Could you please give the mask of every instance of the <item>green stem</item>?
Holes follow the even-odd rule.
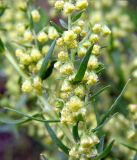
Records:
[[[17,63],[13,56],[7,51],[5,54],[5,55],[8,60],[12,65],[14,68],[22,78],[27,79],[28,77],[20,68]]]

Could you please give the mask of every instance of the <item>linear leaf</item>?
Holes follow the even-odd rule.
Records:
[[[100,123],[101,124],[105,121],[106,121],[107,118],[111,115],[115,108],[122,96],[125,90],[131,79],[129,79],[122,90],[120,94],[114,102],[109,109],[102,118],[102,119]]]
[[[72,22],[74,22],[78,20],[82,15],[84,11],[81,11],[79,12],[73,16],[72,17]]]
[[[62,28],[58,25],[52,21],[50,21],[50,23],[57,31],[58,32],[62,34],[63,32]]]
[[[0,7],[0,17],[4,14],[5,10],[9,7]]]
[[[75,142],[79,142],[80,140],[80,139],[78,131],[78,126],[79,122],[76,122],[78,123],[74,126],[73,127],[72,129],[73,137],[75,141]]]
[[[56,135],[52,128],[50,126],[47,122],[45,122],[45,126],[50,136],[55,144],[63,151],[64,151],[64,154],[65,152],[68,156],[69,152],[69,148],[66,147]]]
[[[104,148],[105,135],[100,138],[100,142],[98,146],[98,151],[99,153],[103,152]]]
[[[39,72],[39,75],[42,80],[44,80],[46,72],[47,72],[47,69],[49,62],[50,59],[54,50],[56,44],[56,40],[55,39],[52,43],[47,55],[45,56],[47,57],[45,57]]]
[[[131,144],[121,142],[120,144],[130,149],[131,150],[133,150],[137,152],[137,148],[135,147]]]
[[[87,66],[91,53],[91,52],[93,48],[93,44],[90,48],[89,46],[89,49],[88,49],[86,54],[84,58],[82,60],[79,67],[76,75],[74,79],[74,82],[79,82],[83,79]]]
[[[112,86],[108,85],[106,86],[105,86],[98,91],[96,91],[98,92],[94,94],[89,98],[94,99],[95,98],[101,93],[105,90],[111,87]]]
[[[4,52],[5,48],[3,43],[0,37],[0,54]]]
[[[17,110],[10,108],[6,107],[3,109],[9,110],[13,112],[17,112],[16,113],[28,118],[34,120],[42,122],[52,123],[56,123],[61,121],[59,120],[45,120],[38,118],[37,118],[34,116],[32,116]]]
[[[107,155],[108,157],[108,155],[111,151],[113,146],[114,140],[112,140],[110,144],[106,147],[104,151],[99,154],[94,160],[99,160],[106,157]]]
[[[68,29],[68,25],[67,24],[63,19],[59,19],[59,21],[62,27],[66,29]]]

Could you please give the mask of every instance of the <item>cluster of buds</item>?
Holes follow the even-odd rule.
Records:
[[[124,12],[123,13],[124,8],[128,5],[128,1],[118,1],[108,0],[110,1],[104,0],[97,0],[92,2],[92,6],[94,7],[94,12],[91,11],[91,18],[92,22],[90,23],[94,24],[97,23],[101,21],[104,23],[105,21],[110,26],[113,34],[114,40],[113,45],[114,45],[113,47],[122,49],[121,38],[125,38],[129,36],[129,32],[130,34],[133,30],[133,24],[130,19],[129,15]]]
[[[95,157],[97,154],[96,146],[99,142],[99,140],[96,135],[92,134],[94,135],[84,135],[82,136],[79,144],[75,144],[77,145],[73,147],[72,148],[69,153],[70,157],[70,158],[75,159],[73,158],[78,159],[89,159],[87,158]]]
[[[99,79],[97,74],[96,71],[100,65],[98,58],[100,54],[101,47],[100,42],[109,35],[112,34],[110,30],[106,25],[102,25],[99,23],[87,29],[88,24],[84,22],[83,17],[81,17],[74,23],[70,23],[68,19],[68,30],[63,32],[62,36],[61,36],[57,39],[58,53],[58,60],[55,65],[55,67],[60,73],[62,77],[65,77],[61,85],[60,94],[58,98],[57,99],[57,107],[61,113],[61,122],[64,123],[70,124],[74,124],[78,121],[80,117],[84,118],[86,114],[85,101],[87,92],[87,88],[97,84],[98,80]],[[85,56],[87,52],[89,47],[92,46],[93,44],[93,48],[88,62],[86,71],[84,76],[82,80],[79,84],[74,84],[73,81],[76,74],[77,70],[75,66],[75,61],[79,59],[81,60]],[[73,3],[61,1],[56,1],[55,6],[55,8],[62,10],[66,13],[71,17],[72,13],[73,13],[74,9],[72,10],[69,8],[75,8],[80,11],[87,8],[88,6],[88,1],[86,0],[78,0],[75,4]],[[72,60],[72,54],[75,53],[74,60]],[[69,9],[69,14],[68,12]]]

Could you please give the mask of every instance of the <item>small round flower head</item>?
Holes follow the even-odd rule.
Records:
[[[99,41],[99,36],[97,34],[93,34],[89,37],[89,41],[92,43],[98,43]]]
[[[62,37],[60,38],[58,38],[57,43],[57,45],[61,47],[62,46],[64,45],[64,41]]]
[[[88,76],[88,79],[87,84],[90,85],[95,85],[97,83],[98,79],[98,77],[96,73],[92,71]]]
[[[132,76],[135,78],[137,78],[137,69],[132,72]]]
[[[31,13],[32,18],[34,22],[38,22],[40,19],[40,15],[38,10],[33,10]]]
[[[83,85],[78,85],[75,89],[74,91],[75,95],[81,98],[83,98],[85,95],[85,91],[86,93],[85,88]]]
[[[25,25],[21,23],[19,23],[16,25],[16,29],[19,35],[23,35],[23,34],[25,30]]]
[[[101,24],[95,24],[92,29],[94,33],[100,33],[102,29],[102,28]]]
[[[46,42],[48,39],[48,35],[44,32],[40,32],[37,37],[38,41],[44,43],[42,42]]]
[[[66,14],[70,14],[74,11],[75,7],[72,3],[66,2],[65,1],[64,8],[64,13]]]
[[[95,55],[99,55],[100,51],[100,46],[98,45],[94,45],[93,48],[92,53]]]
[[[63,9],[64,5],[64,1],[62,0],[57,0],[55,3],[55,8],[59,10]]]
[[[104,25],[102,28],[102,31],[101,31],[103,35],[103,36],[107,36],[111,34],[111,30],[107,27],[109,26]]]
[[[86,55],[87,49],[84,47],[79,47],[78,52],[78,56],[81,57],[85,56]]]
[[[78,43],[76,42],[78,41],[75,40],[71,41],[71,42],[67,44],[71,49],[77,48]]]
[[[26,30],[24,33],[24,40],[27,42],[32,42],[33,38],[32,32],[30,30]]]
[[[67,61],[69,57],[68,58],[68,53],[64,51],[62,51],[58,53],[58,59],[63,62]]]
[[[31,92],[33,88],[32,87],[32,82],[29,80],[25,80],[22,85],[22,88],[21,88],[23,92],[28,93],[30,93]]]
[[[33,87],[37,90],[41,90],[42,86],[42,82],[40,78],[39,77],[35,77],[33,80]]]
[[[71,75],[72,74],[74,70],[74,65],[73,67],[72,63],[68,63],[70,62],[66,63],[60,67],[60,73],[67,75]]]
[[[86,49],[87,48],[92,45],[91,44],[89,41],[88,41],[87,41],[83,43],[83,45]]]
[[[19,58],[24,54],[22,49],[16,49],[15,54],[17,55],[15,56]]]
[[[36,62],[41,59],[42,56],[39,50],[35,48],[33,49],[32,49],[31,53],[31,57],[34,62]]]
[[[128,107],[130,112],[134,113],[137,112],[137,104],[129,104]]]
[[[49,27],[48,32],[48,37],[53,40],[58,38],[59,36],[58,32],[57,31],[54,27]]]
[[[77,35],[80,34],[81,30],[81,27],[80,26],[76,26],[71,29],[75,32],[73,33],[76,33]]]
[[[77,36],[74,32],[73,30],[67,30],[69,31],[65,31],[63,35],[64,42],[67,44],[68,44],[72,41],[74,41],[77,37]]]
[[[77,0],[76,5],[76,9],[78,10],[82,10],[87,8],[88,6],[88,1],[86,0]]]
[[[76,96],[72,96],[74,97],[69,98],[71,99],[65,104],[69,107],[70,111],[75,112],[76,112],[83,107],[83,101],[81,101],[81,99]]]
[[[78,26],[81,26],[79,27],[83,28],[85,23],[84,22],[83,20],[78,20],[78,24],[77,22]]]
[[[30,55],[26,54],[22,54],[20,58],[19,56],[20,60],[20,62],[25,65],[29,65],[31,62],[32,61]]]
[[[45,55],[48,53],[50,47],[48,46],[50,45],[46,45],[42,47],[42,54]]]
[[[71,148],[71,150],[69,152],[69,156],[70,156],[77,159],[79,158],[79,154],[77,149],[75,148],[77,147],[75,147]]]
[[[88,68],[91,69],[95,69],[99,66],[98,59],[95,57],[97,56],[91,55],[88,63]]]
[[[82,148],[87,148],[95,146],[94,145],[93,139],[89,136],[85,135],[87,136],[83,136],[81,140],[80,145]]]
[[[64,81],[61,87],[61,91],[66,92],[70,92],[72,90],[72,86],[69,81],[65,80]]]

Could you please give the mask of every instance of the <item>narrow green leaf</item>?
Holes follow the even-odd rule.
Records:
[[[79,12],[73,16],[72,17],[72,22],[74,22],[78,20],[82,15],[84,11],[81,11]]]
[[[0,37],[0,54],[4,52],[5,48],[3,43]]]
[[[110,144],[106,147],[104,151],[99,154],[94,160],[99,160],[106,157],[107,155],[108,157],[108,155],[111,151],[113,146],[114,140],[112,140]]]
[[[62,27],[66,29],[68,29],[68,25],[67,24],[63,19],[59,19],[59,21]]]
[[[69,152],[69,148],[66,147],[56,135],[52,128],[51,128],[47,122],[45,122],[45,126],[50,136],[55,144],[63,151],[64,151],[64,154],[65,152],[68,156]]]
[[[74,82],[79,82],[83,79],[87,66],[91,53],[91,52],[93,48],[93,44],[90,48],[89,46],[89,49],[88,49],[86,54],[84,58],[82,60],[79,67],[76,75],[74,79]]]
[[[75,141],[75,142],[79,142],[80,140],[80,139],[78,131],[78,126],[79,122],[76,122],[78,123],[74,126],[73,127],[72,129],[73,137]]]
[[[47,57],[45,57],[39,72],[39,75],[42,80],[44,80],[47,70],[47,69],[49,62],[50,59],[54,50],[56,44],[56,40],[55,39],[52,43],[47,55],[45,56]]]
[[[111,87],[112,86],[108,85],[106,86],[105,86],[98,91],[96,91],[98,92],[94,94],[89,98],[94,99],[95,98],[101,93],[105,90]]]
[[[47,69],[45,74],[43,78],[43,79],[47,79],[52,73],[54,66],[54,65],[56,61],[52,61]]]
[[[131,150],[132,150],[137,152],[137,148],[136,147],[135,148],[133,144],[125,143],[121,142],[120,144],[130,149]]]
[[[62,34],[63,32],[62,28],[52,21],[50,21],[50,23],[57,31],[58,32]]]
[[[97,125],[100,123],[100,117],[99,113],[97,109],[97,101],[94,100],[93,103],[94,112],[96,117]]]
[[[100,138],[100,142],[98,146],[98,151],[99,153],[103,152],[104,148],[105,135]]]
[[[32,116],[17,110],[11,108],[5,107],[4,109],[14,112],[16,112],[18,114],[28,118],[29,119],[36,120],[37,121],[51,123],[56,123],[61,121],[59,120],[45,120],[37,118],[34,116]],[[37,115],[38,115],[38,114],[37,113]]]
[[[16,120],[13,120],[8,118],[2,117],[4,118],[0,118],[0,122],[3,123],[8,124],[15,125],[23,123],[24,123],[29,119],[24,118]]]
[[[120,94],[111,106],[102,118],[101,122],[100,123],[100,124],[104,123],[104,122],[113,112],[119,101],[124,93],[125,90],[131,79],[129,79],[122,90]]]

